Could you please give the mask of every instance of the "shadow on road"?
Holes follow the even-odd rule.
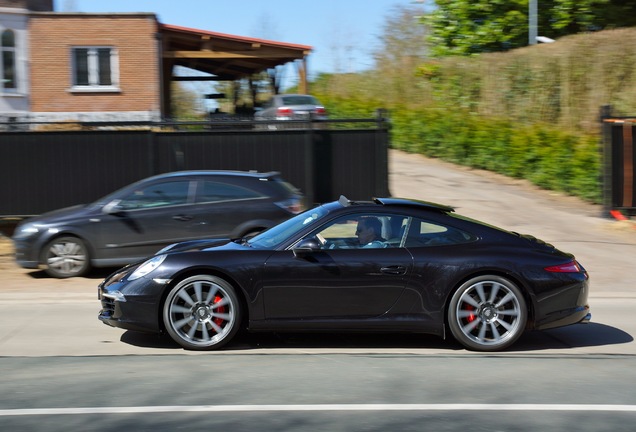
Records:
[[[512,348],[516,351],[535,351],[551,349],[590,347],[597,347],[630,343],[634,340],[632,336],[624,331],[614,327],[598,323],[590,323],[586,324],[577,324],[560,328],[542,331],[529,332],[523,335]]]
[[[355,349],[359,348],[380,349],[440,349],[452,352],[465,350],[462,346],[451,338],[444,340],[435,336],[416,334],[344,334],[320,333],[300,334],[259,333],[255,334],[242,334],[224,348],[223,351],[247,351],[282,348],[302,349],[342,348]],[[632,336],[618,328],[596,323],[574,325],[562,328],[543,331],[527,332],[506,352],[522,352],[589,347],[596,347],[629,343],[634,341]],[[182,349],[166,335],[157,335],[126,331],[120,339],[124,343],[143,348]]]

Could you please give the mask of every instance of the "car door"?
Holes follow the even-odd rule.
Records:
[[[355,219],[348,215],[325,228],[311,234],[305,238],[317,236],[328,239],[320,250],[296,257],[291,250],[275,251],[266,262],[260,283],[263,287],[265,315],[267,320],[286,319],[358,319],[378,317],[390,310],[404,290],[412,271],[412,257],[406,249],[401,247],[363,248],[355,246]],[[338,241],[339,247],[331,248],[331,242]]]
[[[192,233],[192,225],[196,222],[192,214],[192,197],[194,186],[194,181],[187,179],[175,179],[141,186],[121,197],[112,210],[102,215],[100,222],[100,229],[99,256],[103,259],[128,260],[132,257],[139,258],[154,254],[158,250],[169,244],[193,238]]]

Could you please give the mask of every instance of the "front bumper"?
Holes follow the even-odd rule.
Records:
[[[34,269],[39,268],[40,263],[37,254],[36,240],[33,238],[17,239],[13,239],[15,254],[15,258],[16,262],[20,267],[28,269]]]
[[[110,276],[101,283],[98,288],[98,298],[102,305],[97,318],[103,323],[112,327],[135,331],[156,333],[161,332],[160,313],[161,294],[165,285],[170,281],[164,280],[157,281],[151,278],[143,277],[130,282],[126,278],[134,269],[127,267],[121,271]]]

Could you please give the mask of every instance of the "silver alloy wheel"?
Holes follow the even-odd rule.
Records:
[[[172,338],[186,349],[202,350],[219,348],[230,340],[238,330],[240,319],[239,301],[232,286],[224,280],[210,275],[197,275],[185,279],[178,283],[169,293],[163,308],[163,316],[166,329]]]
[[[44,259],[47,267],[46,271],[49,275],[59,278],[68,278],[82,275],[89,269],[89,258],[87,249],[82,240],[76,237],[65,236],[57,238],[46,245]]]
[[[525,301],[521,292],[513,283],[499,276],[490,275],[473,278],[462,285],[454,294],[449,305],[449,326],[454,337],[467,348],[482,351],[494,351],[503,349],[509,346],[517,340],[525,330],[527,319],[527,310]]]

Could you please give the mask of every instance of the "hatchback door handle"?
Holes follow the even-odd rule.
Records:
[[[193,219],[193,217],[189,215],[185,215],[181,214],[180,215],[176,215],[172,217],[174,220],[181,221],[186,222],[184,221],[189,221]]]
[[[382,273],[386,274],[397,275],[402,275],[406,273],[407,269],[405,266],[401,266],[397,265],[399,266],[391,266],[383,267],[380,269]]]

